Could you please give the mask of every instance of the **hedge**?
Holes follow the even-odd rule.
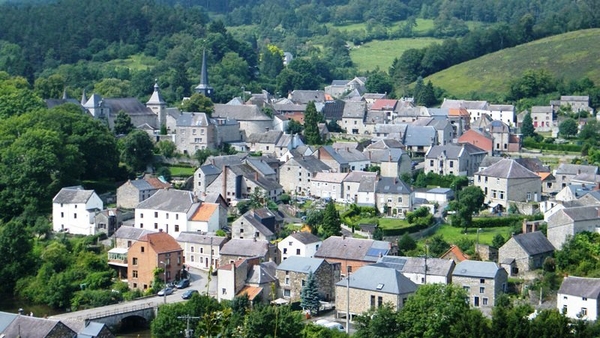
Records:
[[[577,152],[581,152],[583,146],[574,144],[550,144],[542,142],[536,142],[531,139],[525,139],[523,142],[523,147],[528,148],[547,150],[562,151]]]
[[[394,229],[382,229],[384,237],[385,236],[401,236],[405,234],[406,233],[412,233],[420,231],[429,227],[428,225],[422,225],[415,224],[406,227]]]
[[[535,215],[519,215],[500,217],[487,217],[473,218],[472,222],[471,227],[476,228],[502,227],[507,227],[512,226],[516,224],[521,224],[524,219],[528,221],[544,219],[542,214],[537,214]]]

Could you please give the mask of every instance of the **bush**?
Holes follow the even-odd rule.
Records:
[[[543,215],[539,214],[534,215],[526,215],[528,216],[520,215],[516,215],[500,217],[487,217],[473,218],[472,222],[470,227],[475,228],[503,227],[516,226],[520,228],[523,220],[531,221],[534,220],[539,220],[543,219]]]
[[[527,137],[523,142],[523,147],[531,149],[541,149],[558,151],[562,151],[577,152],[581,153],[583,147],[581,145],[571,144],[553,144],[539,141],[533,138]]]

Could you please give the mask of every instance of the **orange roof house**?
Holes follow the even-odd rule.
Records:
[[[398,100],[388,99],[377,99],[373,104],[370,109],[372,110],[393,111],[395,108],[398,102]]]
[[[462,134],[458,139],[458,143],[469,143],[488,152],[490,155],[493,150],[493,138],[489,133],[475,129],[469,129]]]
[[[450,259],[454,261],[456,265],[457,264],[461,262],[469,259],[470,257],[462,252],[462,251],[458,246],[454,245],[452,245],[445,253],[440,256],[441,259]]]

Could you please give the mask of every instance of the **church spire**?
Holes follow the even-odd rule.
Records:
[[[147,102],[146,105],[153,104],[165,104],[165,102],[162,97],[160,93],[160,89],[158,83],[158,79],[155,79],[154,89],[153,93],[150,98]]]
[[[213,93],[213,88],[209,86],[208,77],[207,67],[206,56],[206,51],[204,48],[203,53],[202,62],[201,75],[200,84],[194,88],[197,93],[203,94],[204,96],[211,97]]]

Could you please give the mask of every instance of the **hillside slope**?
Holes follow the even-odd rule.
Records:
[[[597,84],[600,84],[600,35],[600,29],[588,29],[557,35],[499,51],[452,67],[427,77],[424,81],[431,80],[434,85],[442,88],[450,94],[458,97],[476,93],[480,96],[496,93],[500,94],[507,92],[511,80],[519,77],[526,69],[546,69],[557,77],[567,80],[580,79],[587,76]]]

